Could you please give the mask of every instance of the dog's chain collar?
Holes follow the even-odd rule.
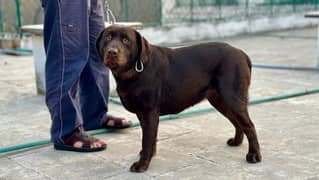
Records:
[[[135,66],[135,71],[139,73],[143,71],[144,70],[144,66],[140,59],[136,61]],[[137,64],[140,64],[140,68],[138,68],[139,65]]]

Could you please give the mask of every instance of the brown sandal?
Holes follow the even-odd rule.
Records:
[[[64,144],[54,144],[54,148],[57,150],[71,151],[80,152],[95,152],[105,150],[107,146],[108,145],[104,144],[100,147],[96,147],[92,148],[91,145],[96,142],[99,141],[98,139],[94,137],[89,135],[85,132],[80,130],[77,130],[66,140]],[[74,144],[77,142],[81,142],[83,143],[82,147],[74,147]]]

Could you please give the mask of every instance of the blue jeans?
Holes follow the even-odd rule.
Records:
[[[109,90],[109,77],[108,70],[100,61],[96,49],[96,39],[98,35],[104,28],[104,21],[103,0],[42,0],[42,4],[44,11],[44,43],[46,55],[45,75],[46,87],[46,103],[50,112],[52,121],[51,130],[51,141],[54,143],[64,143],[65,139],[71,135],[76,129],[81,128],[85,130],[100,128],[107,118],[106,116]]]

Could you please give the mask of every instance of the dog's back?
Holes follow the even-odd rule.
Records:
[[[225,43],[208,43],[174,49],[170,49],[159,47],[154,47],[157,49],[161,49],[157,51],[157,63],[162,64],[162,72],[160,79],[162,79],[161,96],[161,114],[168,114],[177,113],[188,107],[193,105],[204,99],[209,91],[210,90],[219,90],[218,86],[219,76],[229,76],[230,80],[234,81],[234,85],[238,75],[239,76],[246,79],[246,81],[250,82],[250,61],[247,55],[240,50]]]

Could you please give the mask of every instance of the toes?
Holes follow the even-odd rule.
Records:
[[[107,122],[107,126],[113,127],[114,126],[118,124],[118,123],[122,125],[122,126],[126,126],[130,125],[130,121],[128,120],[119,118],[113,119],[110,118]]]
[[[73,147],[78,148],[82,148],[83,147],[83,143],[84,142],[78,141],[74,143],[73,146]]]
[[[96,143],[93,143],[95,148],[99,148],[103,146],[98,142],[94,142]]]
[[[90,148],[96,148],[95,145],[96,147],[96,143],[91,143]]]
[[[122,120],[122,124],[125,126],[129,125],[129,121],[127,120]]]
[[[101,144],[101,146],[107,145],[106,144],[106,142],[102,140],[98,140],[99,144]]]
[[[106,148],[106,143],[103,141],[99,139],[89,135],[83,131],[79,130],[79,131],[74,132],[69,138],[65,140],[65,144],[61,145],[55,145],[55,147],[56,149],[73,151],[82,152],[89,152],[98,151],[102,150]]]
[[[99,148],[107,144],[103,141],[99,140],[91,144],[91,148]]]
[[[107,125],[110,126],[114,126],[115,124],[114,120],[108,120]]]
[[[107,144],[103,141],[99,140],[90,144],[90,148],[99,148]],[[84,142],[78,141],[74,143],[73,146],[74,147],[78,148],[82,148],[84,144],[82,143]]]

